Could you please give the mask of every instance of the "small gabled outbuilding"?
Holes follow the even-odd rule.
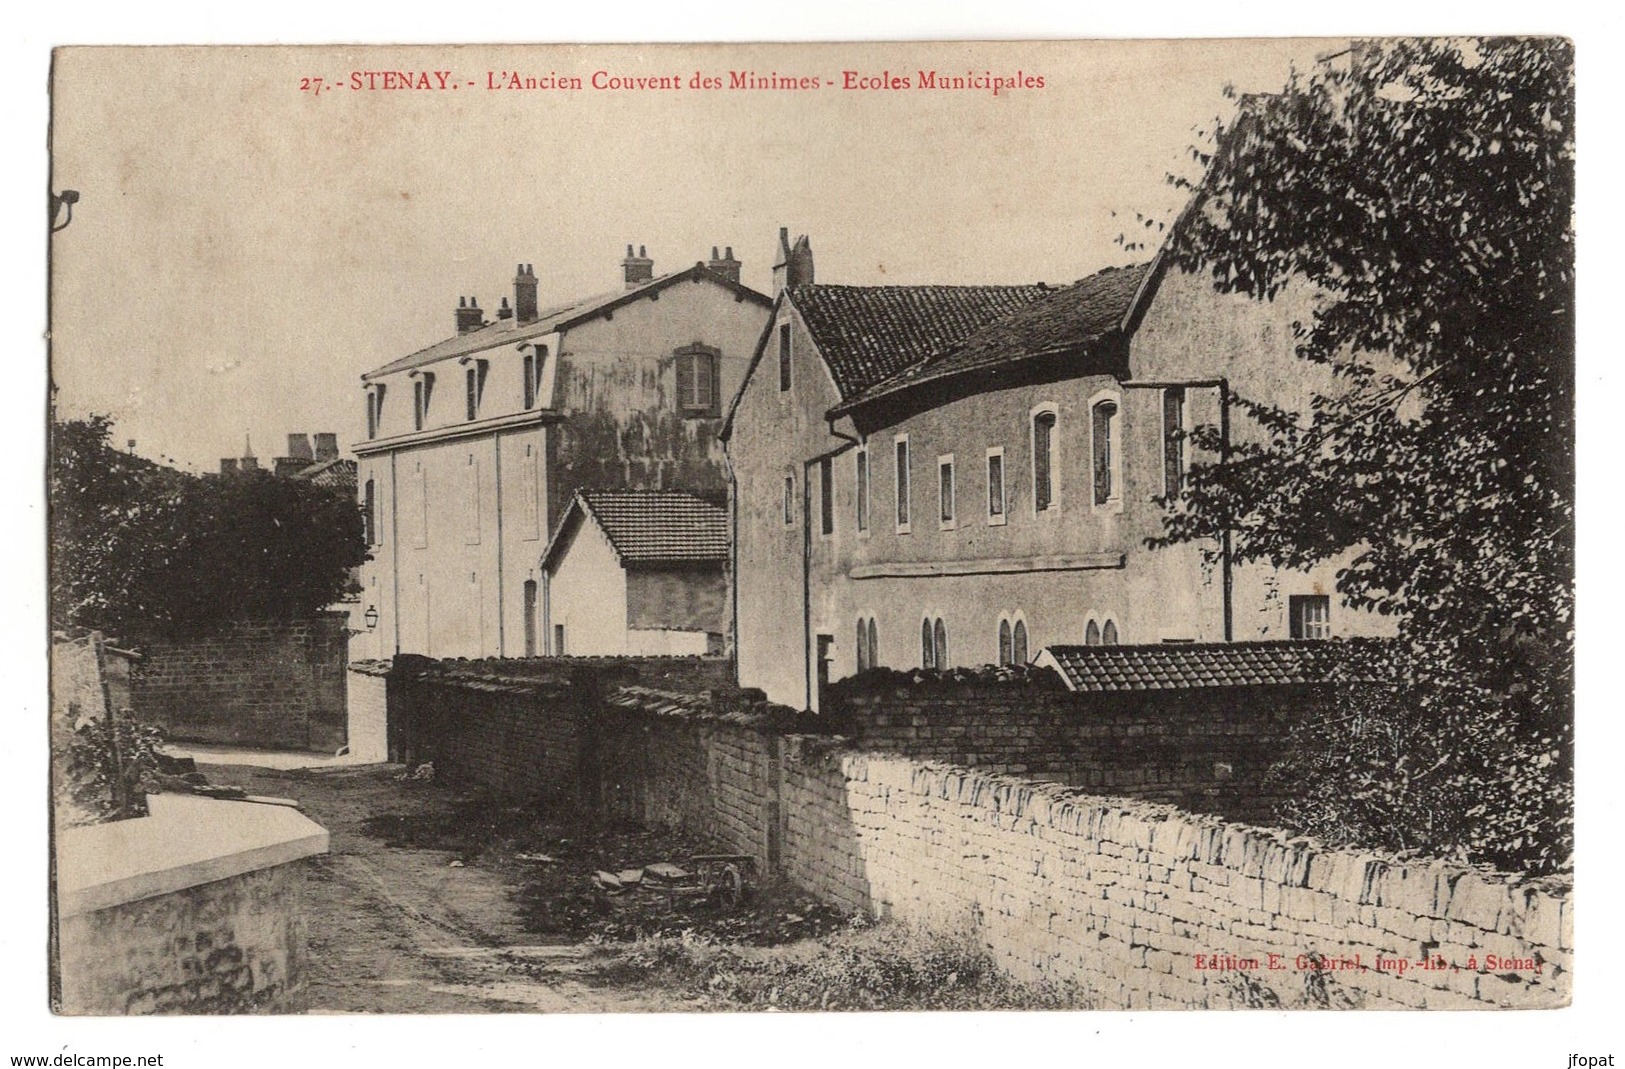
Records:
[[[543,580],[542,615],[546,655],[700,655],[725,653],[729,630],[728,581],[729,537],[727,512],[721,505],[687,492],[665,491],[579,492],[567,507],[541,560]]]

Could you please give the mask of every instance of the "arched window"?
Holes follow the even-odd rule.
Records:
[[[999,624],[998,637],[998,664],[1002,666],[1010,664],[1012,660],[1012,635],[1009,620],[1001,620]]]
[[[873,666],[869,663],[866,621],[861,618],[856,622],[856,631],[855,646],[857,662],[857,671],[861,673]]]
[[[1104,624],[1101,631],[1101,644],[1111,646],[1118,644],[1118,631],[1117,626],[1114,621],[1108,619]]]
[[[1026,623],[1022,620],[1018,620],[1015,624],[1013,634],[1012,663],[1016,665],[1025,665],[1028,660],[1028,639]]]
[[[1097,646],[1102,644],[1102,636],[1099,624],[1094,619],[1090,619],[1087,624],[1085,634],[1085,645],[1092,646]]]
[[[868,642],[868,659],[871,667],[879,667],[877,627],[875,619],[871,617],[868,622],[867,628]]]
[[[930,618],[925,618],[922,622],[921,632],[922,666],[927,669],[936,667],[935,650],[933,639],[932,626]]]
[[[1055,503],[1054,441],[1057,418],[1055,411],[1044,410],[1034,414],[1032,422],[1032,432],[1034,503],[1035,513],[1049,510]]]
[[[1118,403],[1114,398],[1098,400],[1091,408],[1093,471],[1094,490],[1093,501],[1098,507],[1120,499],[1119,445],[1120,423]]]
[[[935,622],[933,630],[933,642],[936,668],[943,669],[948,666],[947,634],[943,620],[939,617]]]

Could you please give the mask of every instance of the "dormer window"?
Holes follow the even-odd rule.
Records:
[[[467,366],[465,375],[466,387],[466,420],[471,421],[477,419],[488,365],[488,361],[480,360],[471,363]]]
[[[381,427],[382,406],[386,388],[384,384],[379,383],[372,386],[367,395],[367,430],[369,439],[378,437]]]
[[[422,373],[414,379],[414,429],[420,431],[424,429],[427,424],[435,377],[433,373]]]
[[[536,406],[540,400],[542,376],[548,354],[548,348],[544,345],[526,347],[523,356],[523,407],[528,410]]]
[[[676,351],[676,388],[679,410],[684,416],[692,418],[713,418],[720,415],[720,393],[718,381],[720,358],[720,351],[708,346],[696,344]]]

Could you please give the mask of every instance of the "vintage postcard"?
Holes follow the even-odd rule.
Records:
[[[60,1015],[627,1013],[649,1011],[1560,1009],[1574,1000],[1574,45],[1556,36],[750,45],[58,48],[51,70],[50,485],[53,806],[51,1006]]]

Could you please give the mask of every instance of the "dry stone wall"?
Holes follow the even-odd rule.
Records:
[[[781,802],[790,818],[784,842],[784,870],[797,882],[834,903],[932,927],[973,932],[1010,974],[1033,982],[1076,985],[1106,1008],[1293,1006],[1396,1008],[1552,1007],[1568,1003],[1573,950],[1571,900],[1565,888],[1552,882],[1527,882],[1443,862],[1401,861],[1329,848],[1281,832],[1196,816],[1165,805],[1088,795],[1060,787],[889,755],[856,753],[821,742],[789,749]]]

